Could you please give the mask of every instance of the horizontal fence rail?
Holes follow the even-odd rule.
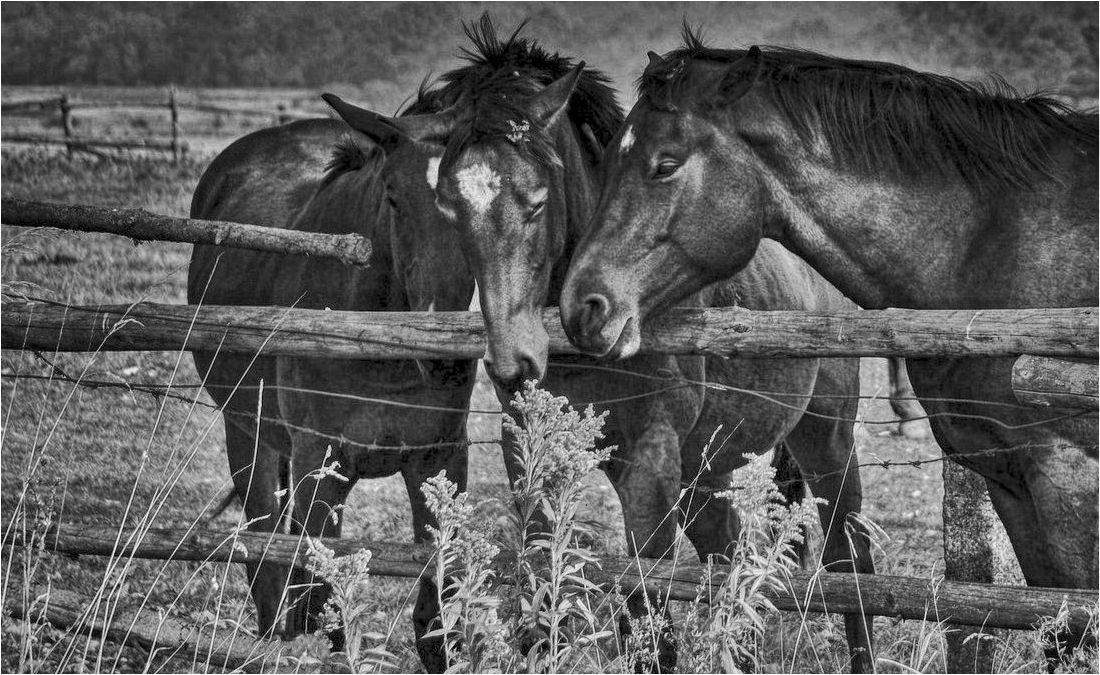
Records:
[[[34,601],[29,607],[17,600],[12,605],[12,614],[15,618],[35,621],[42,618],[62,630],[70,630],[133,645],[148,651],[159,651],[158,657],[174,656],[231,670],[244,670],[248,672],[277,672],[274,667],[283,659],[296,653],[291,642],[255,638],[239,630],[217,632],[195,622],[176,619],[164,615],[151,608],[139,612],[123,608],[114,608],[108,621],[100,614],[90,610],[89,599],[65,590],[44,587],[35,589],[31,596]]]
[[[0,103],[0,111],[7,115],[33,113],[56,110],[60,112],[63,137],[37,134],[5,134],[0,137],[0,142],[54,145],[64,145],[70,157],[76,150],[101,155],[100,149],[163,151],[170,152],[176,161],[189,151],[189,146],[181,137],[180,113],[184,110],[207,114],[273,118],[276,123],[283,124],[296,120],[324,117],[327,113],[287,109],[286,103],[278,103],[276,111],[226,107],[201,103],[179,102],[176,90],[171,88],[165,101],[72,101],[67,93],[43,100]],[[78,137],[75,133],[73,112],[91,109],[120,109],[156,112],[167,109],[170,115],[171,139],[99,139]]]
[[[1097,590],[1012,587],[881,575],[825,573],[794,573],[782,591],[765,590],[777,608],[792,611],[851,613],[855,612],[906,619],[943,621],[954,624],[1021,629],[1033,628],[1043,617],[1058,616],[1064,602],[1070,610],[1070,627],[1083,630],[1089,619],[1083,608],[1097,603]],[[253,563],[263,560],[291,565],[303,564],[306,545],[299,536],[242,531],[230,532],[188,529],[120,530],[101,526],[65,525],[52,527],[42,540],[47,550],[73,555],[86,554],[169,560]],[[674,600],[705,600],[714,593],[699,592],[701,584],[709,583],[715,592],[722,583],[721,573],[707,579],[702,565],[641,558],[610,558],[586,567],[585,576],[606,588],[618,587],[627,593],[644,585],[649,591]],[[419,578],[432,560],[433,551],[429,546],[350,539],[322,539],[323,543],[338,555],[346,555],[364,548],[372,552],[370,571],[374,575]],[[501,553],[493,563],[498,570],[507,569],[513,560]]]
[[[174,146],[172,140],[160,139],[104,139],[84,138],[77,136],[71,138],[41,135],[29,135],[13,134],[0,137],[0,141],[16,143],[50,144],[70,146],[75,149],[100,147],[125,149],[172,150]],[[180,142],[179,147],[186,149],[186,142]]]
[[[181,350],[337,359],[481,359],[485,350],[485,328],[480,312],[440,312],[426,313],[338,311],[239,306],[200,306],[157,304],[71,306],[40,302],[6,301],[0,314],[0,347],[56,351],[138,351]],[[1036,355],[1097,359],[1098,309],[1090,308],[990,310],[895,310],[826,312],[754,311],[737,308],[673,309],[646,326],[641,348],[648,352],[754,357],[970,357]],[[577,354],[561,327],[556,307],[543,312],[551,354]]]
[[[1100,400],[1100,371],[1096,362],[1071,361],[1063,359],[1026,355],[1019,358],[1014,365],[1012,376],[1012,387],[1018,400],[1023,403],[1041,407],[1096,409]]]
[[[45,203],[4,197],[0,203],[0,219],[4,224],[28,227],[48,227],[69,230],[110,233],[140,240],[154,240],[230,246],[289,254],[320,256],[336,259],[348,264],[367,265],[371,255],[371,241],[358,234],[336,235],[296,231],[248,224],[181,218],[155,214],[139,209],[121,209]]]

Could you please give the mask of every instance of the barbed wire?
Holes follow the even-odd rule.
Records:
[[[900,420],[892,418],[883,420],[844,417],[817,412],[782,400],[777,397],[812,399],[818,396],[783,392],[763,392],[721,383],[696,380],[679,376],[648,374],[610,366],[550,362],[552,367],[587,369],[665,383],[666,387],[636,394],[613,398],[576,402],[573,407],[612,405],[656,396],[683,388],[700,387],[708,390],[756,397],[780,407],[819,419],[863,425],[894,425]],[[450,412],[471,414],[500,415],[503,411],[426,405],[353,394],[265,383],[264,389],[344,399],[364,403],[437,412]],[[1040,420],[1018,424],[1011,424],[990,415],[952,411],[943,411],[907,418],[903,421],[930,420],[936,418],[972,419],[987,422],[1006,430],[1018,430],[1050,424],[1069,419],[1097,416],[1097,410],[1080,410],[1053,415]],[[172,388],[198,389],[203,388],[256,389],[258,385],[231,385],[180,383],[133,383],[96,380],[84,385],[91,387],[116,387],[140,391],[156,396]],[[1009,403],[955,398],[925,398],[926,401],[1006,407],[1015,410],[1039,412],[1036,408]],[[883,397],[854,394],[847,396],[827,396],[837,398],[878,400]],[[14,374],[21,379],[51,379],[45,375]],[[38,351],[34,351],[35,356],[53,368],[58,367]],[[894,400],[912,400],[920,402],[920,397],[898,397]],[[70,376],[66,381],[76,383]]]
[[[147,394],[158,400],[162,397],[213,410],[229,416],[270,423],[295,432],[313,435],[340,446],[379,451],[415,452],[450,447],[456,448],[483,445],[501,445],[505,440],[501,437],[447,441],[416,445],[410,444],[392,445],[364,442],[293,423],[281,417],[266,416],[242,410],[234,410],[193,397],[174,393],[171,389],[201,389],[208,386],[231,388],[259,389],[259,386],[246,386],[187,384],[136,383],[74,378],[43,355],[36,353],[37,357],[51,366],[52,372],[48,375],[13,373],[14,378],[23,379],[59,381],[92,389],[107,388]],[[898,467],[918,468],[952,459],[978,458],[1027,450],[1050,449],[1067,449],[1077,447],[1066,443],[1037,444],[1028,443],[1014,446],[991,448],[968,452],[905,460],[877,460],[857,463],[856,468],[877,468],[886,469]],[[346,394],[341,396],[370,403],[395,404],[415,408],[425,407],[429,409],[479,414],[502,415],[501,411],[422,406]],[[685,384],[607,401],[617,401],[659,395],[676,388],[699,385],[684,377]],[[663,378],[625,370],[596,366],[600,369],[667,381]],[[823,478],[851,469],[842,469],[837,471],[817,474],[803,474],[803,479]],[[329,395],[334,393],[325,391],[285,387],[291,391]],[[851,422],[867,424],[896,424],[899,420],[874,422],[855,419]],[[763,395],[756,391],[728,387],[738,393]],[[1080,415],[1075,413],[1042,421],[1046,423]],[[629,459],[616,457],[617,462],[632,463]],[[1032,424],[1009,427],[1017,428],[1036,425]],[[264,389],[278,388],[264,384]],[[723,384],[718,390],[728,390]],[[792,485],[798,481],[784,481]]]

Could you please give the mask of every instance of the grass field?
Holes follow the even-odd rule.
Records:
[[[34,506],[58,522],[117,525],[143,522],[157,526],[188,526],[228,487],[221,419],[211,409],[114,389],[85,389],[66,382],[20,379],[9,375],[62,372],[88,380],[189,383],[199,381],[189,356],[170,353],[130,353],[55,355],[3,352],[2,506],[6,515]],[[183,302],[189,246],[164,243],[140,245],[105,235],[4,229],[4,289],[75,303],[154,301]],[[111,161],[4,152],[2,195],[102,205],[124,205],[184,216],[203,162],[173,164],[152,160]],[[941,481],[938,463],[919,467],[865,468],[865,512],[889,534],[878,555],[880,572],[923,577],[942,573]],[[135,561],[124,573],[122,598],[134,602],[147,595],[173,616],[200,621],[225,566]],[[939,451],[931,441],[912,441],[893,435],[892,414],[883,399],[887,385],[883,362],[865,359],[857,450],[862,461],[935,458]],[[399,477],[361,482],[351,496],[345,535],[392,540],[411,540],[408,500]],[[18,602],[21,589],[51,586],[90,595],[103,584],[106,565],[101,559],[48,556],[34,573],[21,569],[24,553],[13,553],[5,579],[5,603]],[[379,578],[373,588],[377,629],[392,634],[390,649],[403,657],[402,667],[417,667],[408,626],[411,582]],[[911,638],[926,631],[916,622],[880,622],[879,644],[896,660],[919,659],[921,669],[943,670],[934,640],[917,655]],[[486,444],[472,448],[470,490],[476,500],[506,499],[508,490],[498,445]],[[608,553],[624,553],[620,508],[608,481],[601,475],[592,478],[586,494],[592,512],[608,529],[600,546]],[[469,434],[474,440],[499,438],[499,415],[472,415]],[[249,610],[241,570],[231,569],[224,591],[246,614]],[[500,409],[490,386],[482,377],[471,408]],[[1011,653],[1025,669],[1038,665],[1028,639],[1017,639],[1024,651]],[[85,654],[68,655],[70,668],[84,658],[90,667],[104,664],[105,655],[93,648]],[[144,655],[124,649],[118,667],[129,671],[144,665]],[[839,665],[843,647],[842,633],[829,628],[831,656]],[[214,525],[235,526],[242,516],[235,506]],[[57,632],[43,631],[43,644],[65,642]],[[25,628],[6,622],[5,639]],[[5,670],[14,665],[5,649]]]
[[[4,351],[0,378],[3,433],[0,443],[0,504],[6,529],[17,513],[71,524],[189,526],[229,488],[222,423],[204,393],[196,405],[108,387],[93,389],[71,385],[62,375],[111,382],[198,382],[190,356],[172,353],[38,354]],[[120,570],[95,557],[76,558],[5,550],[0,668],[6,671],[124,670],[183,671],[202,666],[96,640],[75,639],[61,631],[9,618],[9,610],[49,587],[90,595],[109,587],[123,606],[146,600],[169,615],[191,622],[254,627],[241,568],[218,565],[133,561]],[[72,303],[183,302],[190,246],[160,243],[136,246],[127,240],[103,235],[21,230],[3,227],[3,290]],[[0,166],[3,197],[138,208],[185,217],[194,187],[211,153],[264,121],[185,114],[182,127],[196,151],[180,164],[135,155],[120,159],[66,158],[56,151],[4,149]],[[698,7],[698,17],[719,44],[767,42],[799,45],[854,56],[890,59],[918,67],[971,78],[1011,60],[999,52],[987,58],[961,51],[970,34],[950,31],[898,43],[898,5],[858,4],[825,11],[819,5],[779,10],[769,3],[740,6],[736,13],[711,4]],[[924,577],[942,574],[941,476],[939,463],[864,470],[865,513],[889,535],[876,554],[879,572]],[[934,443],[895,436],[883,362],[865,359],[857,447],[861,461],[935,459],[940,453]],[[408,502],[401,479],[362,480],[350,498],[344,536],[405,541],[412,538]],[[385,111],[394,110],[423,74],[398,83],[341,83],[309,90],[220,90],[189,93],[194,101],[275,111],[275,104],[329,88]],[[876,624],[884,671],[943,672],[942,626],[880,619]],[[405,671],[419,668],[409,627],[412,581],[377,578],[371,587],[372,625]],[[765,647],[777,672],[839,669],[846,648],[837,619],[814,620],[814,652],[789,655],[784,641],[800,628],[787,619],[771,619],[774,636]],[[117,117],[104,110],[78,113],[78,135],[167,135],[166,110]],[[586,483],[587,512],[608,528],[598,543],[600,553],[625,553],[620,506],[607,479],[597,474]],[[508,490],[499,447],[488,441],[471,448],[469,489],[475,500],[507,500]],[[633,41],[592,39],[583,57],[610,72],[620,89],[628,91],[641,55]],[[654,27],[678,25],[681,5],[640,17],[631,12],[620,28],[649,41],[646,48],[667,49],[675,45],[675,32]],[[1034,672],[1043,668],[1033,635],[1009,634],[997,664],[1003,671]],[[163,88],[68,88],[76,97],[91,100],[162,100]],[[5,117],[5,131],[58,133],[55,113],[17,120]],[[474,414],[469,423],[472,440],[499,438],[500,414]],[[1095,101],[1095,64],[1089,72],[1058,73],[1061,82],[1093,82],[1071,94],[1082,102]],[[3,100],[29,100],[54,95],[59,88],[4,87]],[[482,374],[471,408],[499,411],[494,394]],[[234,505],[213,524],[223,529],[238,525],[243,517]],[[1019,84],[1032,89],[1041,75],[1021,65]],[[1031,51],[1041,51],[1050,31],[1039,30]],[[521,10],[505,6],[503,24]],[[212,598],[227,601],[214,616]]]

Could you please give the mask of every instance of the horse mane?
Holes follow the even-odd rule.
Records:
[[[527,23],[521,23],[505,40],[501,38],[487,13],[475,24],[464,24],[463,29],[473,48],[463,48],[462,55],[468,64],[443,74],[434,89],[422,88],[417,101],[410,106],[409,112],[435,112],[460,100],[466,100],[467,109],[460,112],[460,121],[451,136],[442,163],[449,164],[468,144],[490,137],[507,138],[544,163],[558,163],[552,137],[530,117],[525,101],[547,85],[569,73],[575,66],[574,60],[546,50],[535,41],[518,36]],[[608,77],[597,69],[585,68],[580,76],[568,108],[568,117],[576,129],[587,124],[599,143],[606,146],[617,132],[625,117]]]
[[[728,106],[747,91],[746,83],[760,82],[805,142],[818,130],[823,134],[837,160],[864,173],[880,171],[909,176],[921,175],[931,170],[945,176],[955,172],[972,186],[995,185],[1031,186],[1038,176],[1051,176],[1052,160],[1047,151],[1052,138],[1065,137],[1081,145],[1095,148],[1097,141],[1097,115],[1080,113],[1046,94],[1022,95],[999,77],[991,76],[988,82],[969,82],[945,76],[915,71],[896,64],[840,58],[804,50],[768,46],[755,50],[710,48],[685,24],[683,31],[684,45],[645,70],[638,83],[639,96],[657,108],[672,109],[672,101],[688,99],[706,109]],[[694,61],[731,65],[724,77],[705,76],[691,66]]]
[[[322,181],[322,186],[329,184],[345,173],[376,167],[382,158],[381,153],[376,148],[366,149],[349,134],[344,135],[333,147],[331,156],[324,168],[325,172]]]

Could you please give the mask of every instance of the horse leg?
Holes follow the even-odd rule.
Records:
[[[868,533],[858,518],[862,504],[862,491],[853,431],[858,399],[844,396],[858,391],[858,363],[854,366],[847,360],[823,360],[814,393],[822,397],[812,399],[807,410],[822,416],[804,415],[786,440],[813,495],[827,501],[819,507],[819,514],[825,535],[822,562],[827,571],[874,574]],[[873,621],[871,615],[851,614],[844,617],[853,673],[873,671]]]
[[[672,556],[675,543],[679,494],[679,480],[681,475],[680,438],[675,429],[668,422],[657,422],[646,427],[639,438],[620,444],[619,451],[609,464],[607,474],[620,498],[625,522],[628,553],[642,557],[665,558]],[[653,666],[660,672],[674,672],[677,659],[675,648],[667,633],[663,630],[655,641],[657,661]],[[652,616],[658,605],[643,590],[628,595],[627,607],[631,617]],[[632,632],[627,617],[620,617],[620,632],[624,638]],[[637,661],[635,667],[640,673],[646,664]],[[668,619],[668,608],[660,609]]]
[[[428,527],[438,527],[438,522],[428,508],[421,487],[426,480],[445,470],[448,479],[456,484],[460,493],[467,492],[468,448],[464,446],[453,448],[440,449],[426,453],[421,461],[410,463],[403,467],[402,474],[409,495],[413,516],[414,538],[418,544],[430,541]],[[441,637],[423,638],[425,634],[437,623],[441,611],[437,587],[430,575],[423,575],[420,580],[420,586],[412,617],[417,651],[427,672],[444,672],[448,666]]]
[[[1006,529],[1022,571],[1029,586],[1096,589],[1098,563],[1096,462],[1079,451],[1064,449],[1047,452],[1029,449],[1033,456],[1015,460],[1025,467],[1023,484],[1008,486],[994,480],[986,479],[992,504]],[[1078,644],[1095,644],[1095,636],[1068,632],[1055,636],[1060,647],[1052,647],[1046,652],[1052,671],[1064,656]]]
[[[301,548],[305,548],[304,538],[340,537],[343,515],[340,510],[357,478],[343,453],[337,450],[326,459],[326,448],[332,447],[307,434],[294,434],[295,444],[292,463],[293,490],[295,506],[291,529],[291,533],[303,536]],[[287,638],[312,632],[324,627],[319,616],[330,594],[328,585],[316,579],[313,573],[296,568],[292,574],[294,600],[287,615]],[[344,635],[342,630],[330,632],[329,637],[334,651],[344,651]]]
[[[806,495],[806,483],[798,466],[791,453],[790,449],[785,442],[781,442],[774,448],[771,465],[775,472],[775,480],[777,488],[787,504],[792,507],[801,504]],[[807,570],[814,566],[812,551],[810,543],[811,531],[805,526],[801,526],[802,541],[794,546],[796,556],[802,569]]]
[[[920,440],[929,438],[930,434],[925,418],[925,413],[918,401],[909,379],[904,359],[897,357],[887,358],[889,370],[889,385],[890,389],[889,402],[893,412],[899,417],[898,433],[906,438]]]
[[[283,514],[282,501],[277,495],[285,478],[282,468],[289,462],[291,443],[285,428],[274,424],[260,423],[258,441],[256,426],[253,422],[227,415],[225,419],[227,457],[235,492],[241,500],[250,531],[272,533],[279,530]],[[275,634],[279,616],[280,602],[290,574],[289,566],[268,562],[246,565],[250,593],[256,606],[259,634],[270,637]],[[249,412],[255,413],[254,404]],[[234,409],[241,407],[235,404]]]

